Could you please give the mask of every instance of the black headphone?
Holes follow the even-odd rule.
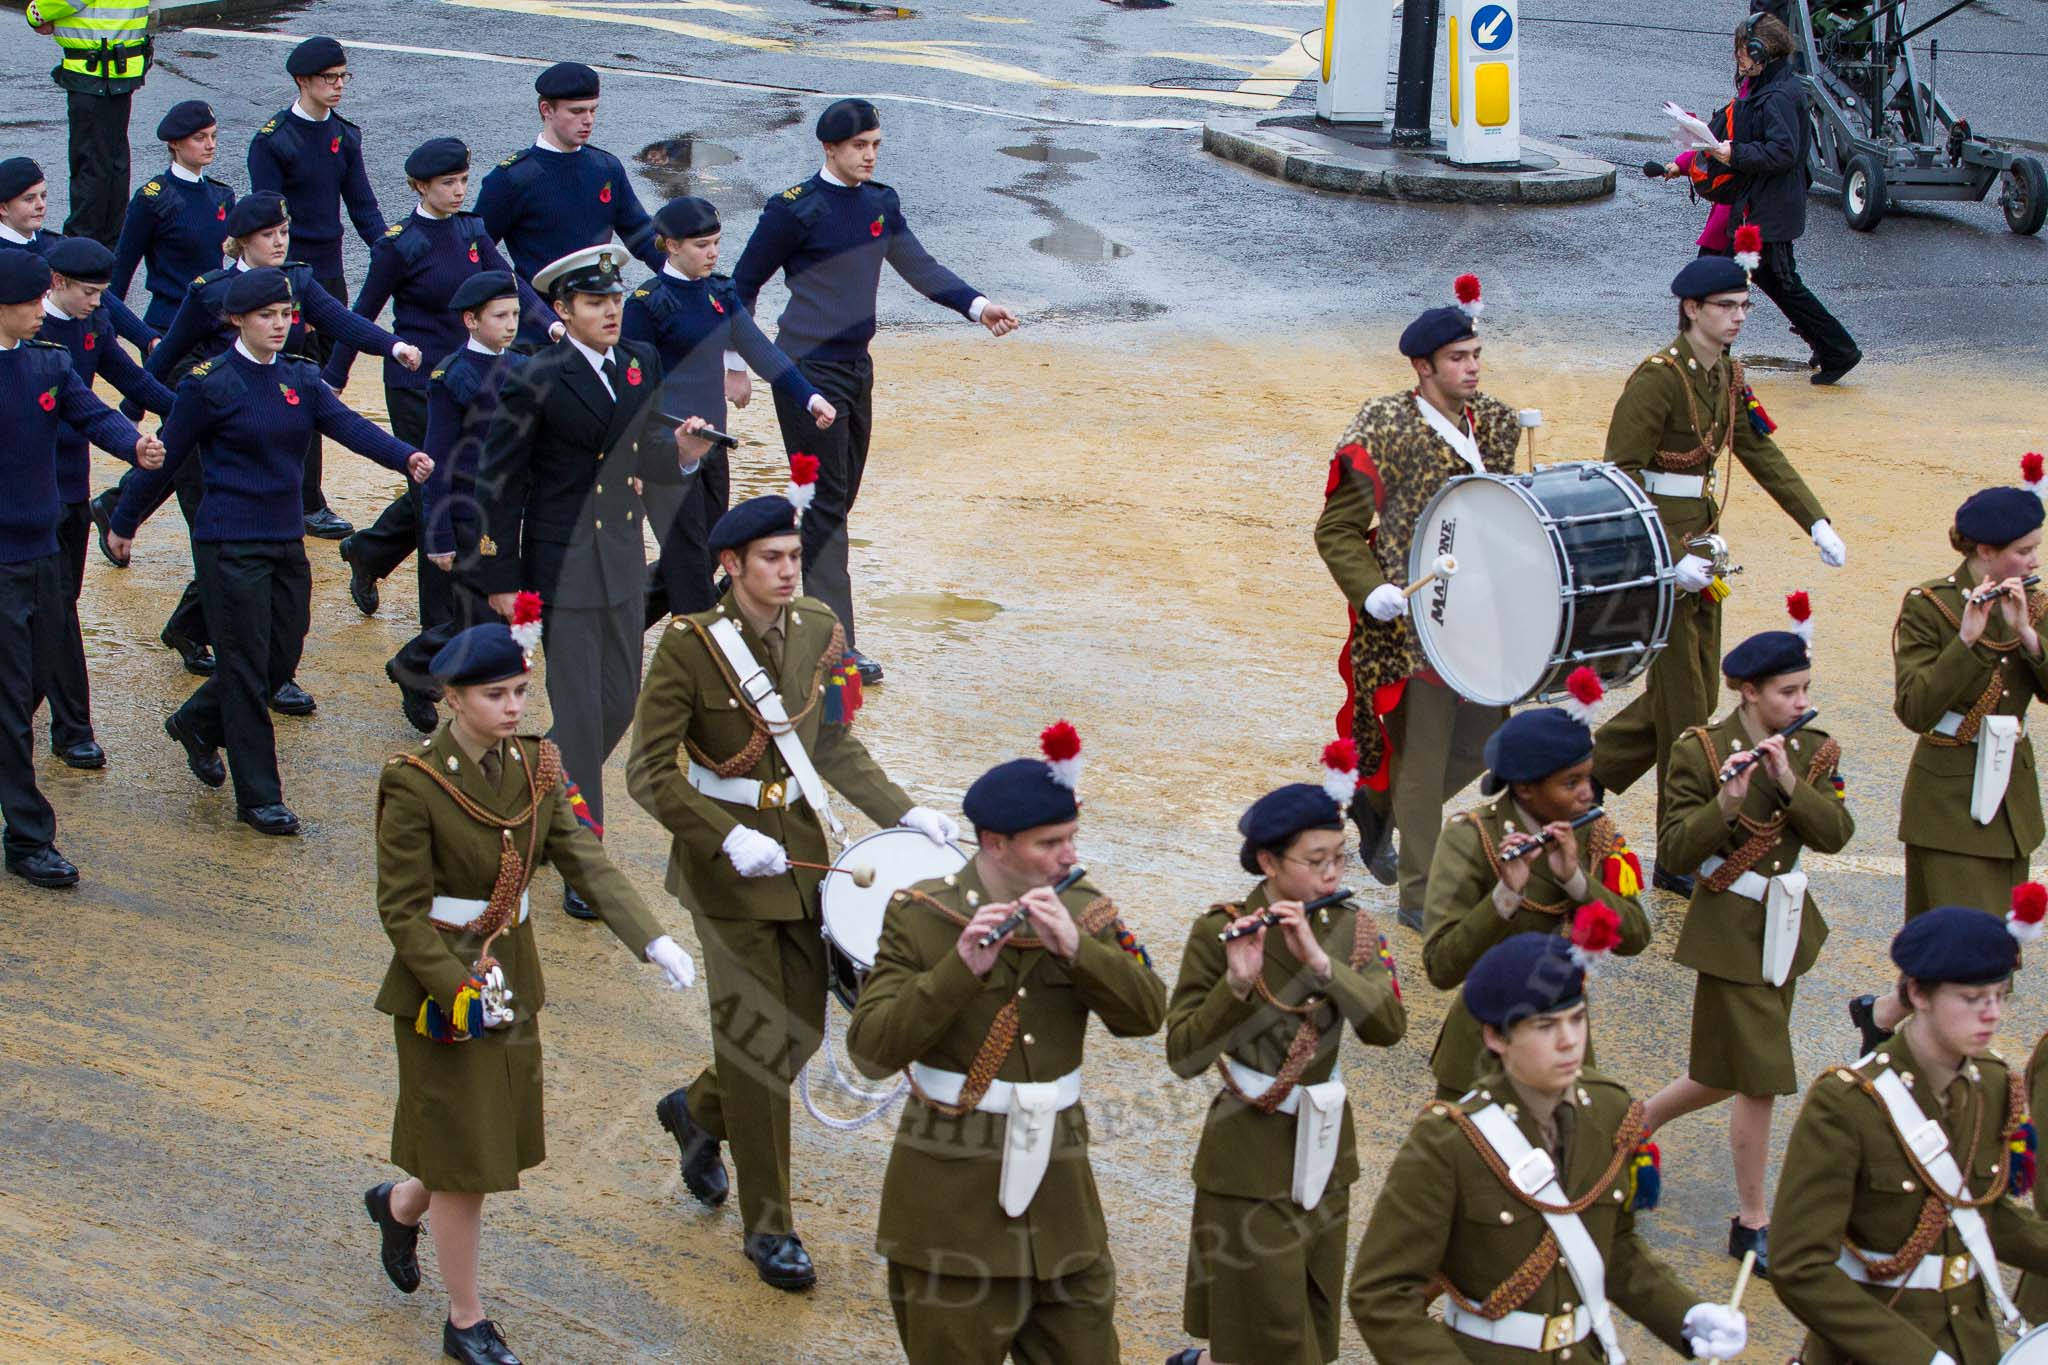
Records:
[[[1758,67],[1767,64],[1767,49],[1764,43],[1757,35],[1756,31],[1763,14],[1757,13],[1751,15],[1745,22],[1743,33],[1743,51]]]

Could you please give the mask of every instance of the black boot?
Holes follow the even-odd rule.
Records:
[[[313,697],[294,680],[288,681],[277,689],[270,699],[269,704],[270,709],[280,715],[297,717],[311,715],[318,705]]]
[[[1690,875],[1667,871],[1657,864],[1653,864],[1652,884],[1655,889],[1667,891],[1681,896],[1690,897],[1694,890],[1695,878]]]
[[[224,785],[227,777],[226,769],[217,747],[209,746],[186,728],[176,712],[165,718],[164,727],[166,734],[182,747],[186,755],[188,766],[195,777],[209,787],[218,788]]]
[[[353,553],[354,539],[353,535],[342,538],[337,547],[340,558],[348,565],[350,571],[348,591],[352,601],[364,616],[374,616],[380,605],[380,590],[377,580],[364,571],[355,561]]]
[[[745,1253],[754,1264],[760,1279],[772,1287],[793,1292],[811,1288],[816,1283],[816,1272],[813,1264],[796,1234],[751,1234],[744,1241]]]
[[[1874,1019],[1875,995],[1866,994],[1851,999],[1848,1003],[1848,1013],[1859,1031],[1864,1056],[1874,1052],[1892,1039],[1893,1033],[1879,1028]]]
[[[426,692],[410,686],[400,678],[393,664],[388,660],[385,669],[388,679],[400,689],[402,710],[408,722],[420,733],[431,735],[438,729],[438,718],[434,697]]]
[[[467,1328],[456,1329],[450,1321],[444,1321],[443,1354],[466,1365],[522,1365],[521,1361],[509,1348],[501,1330],[493,1320],[483,1319]]]
[[[196,676],[209,677],[215,672],[216,662],[209,646],[194,641],[181,633],[176,632],[167,626],[160,635],[161,643],[179,653],[185,671]]]
[[[597,911],[574,889],[565,885],[563,897],[563,909],[568,916],[585,921],[595,921],[600,918]]]
[[[1753,1273],[1757,1278],[1766,1280],[1770,1278],[1767,1241],[1768,1227],[1753,1229],[1743,1226],[1738,1217],[1731,1219],[1728,1249],[1730,1257],[1740,1261],[1749,1250],[1754,1250],[1756,1257]]]
[[[1393,821],[1379,814],[1362,796],[1353,800],[1349,814],[1360,835],[1359,857],[1362,865],[1379,884],[1389,886],[1395,885],[1398,879],[1398,866]]]
[[[409,1294],[417,1291],[422,1281],[416,1253],[419,1226],[405,1224],[396,1219],[390,1208],[390,1197],[395,1182],[386,1181],[364,1192],[364,1203],[371,1219],[381,1230],[380,1258],[387,1276],[401,1292]]]
[[[679,1088],[665,1096],[657,1105],[657,1118],[677,1143],[680,1155],[680,1174],[691,1194],[706,1207],[716,1208],[724,1203],[729,1194],[729,1180],[721,1157],[719,1141],[695,1123],[687,1109],[687,1090]]]
[[[46,845],[21,854],[8,853],[5,858],[6,869],[36,886],[47,889],[59,889],[74,886],[79,882],[79,870],[52,845]]]
[[[116,568],[126,569],[129,565],[129,560],[119,558],[114,554],[108,538],[111,533],[111,515],[118,501],[116,488],[109,488],[89,501],[88,506],[90,518],[95,527],[99,549],[105,559]]]

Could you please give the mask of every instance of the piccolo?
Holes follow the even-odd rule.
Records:
[[[1531,857],[1557,840],[1555,835],[1545,830],[1532,841],[1519,847],[1504,856],[1510,860]],[[1596,805],[1571,821],[1569,826],[1574,832],[1604,817],[1604,809]]]
[[[739,438],[707,425],[685,434],[708,441],[716,445],[730,449],[737,448],[741,443]],[[664,418],[678,429],[682,427],[685,419],[664,413]]]
[[[1971,594],[1969,600],[1971,604],[1980,604],[1995,600],[2011,590],[2005,585],[2001,584],[1979,589]],[[2021,580],[2021,587],[2032,588],[2040,582],[2040,575],[2028,575]]]
[[[980,945],[984,949],[993,946],[1020,928],[1028,917],[1028,909],[1020,903],[1017,908],[994,928],[983,936]],[[1073,886],[1087,874],[1085,868],[1076,864],[1051,889],[1054,895],[1058,896]]]
[[[1730,780],[1759,761],[1760,751],[1753,749],[1749,752],[1737,755],[1729,760],[1723,767],[1720,775],[1723,782]],[[1777,738],[1789,737],[1817,718],[1819,712],[1811,709],[1775,733]]]
[[[1221,942],[1227,943],[1256,933],[1263,929],[1273,927],[1280,923],[1279,917],[1271,910],[1262,910],[1248,923],[1221,932],[1217,935]],[[1354,898],[1355,892],[1349,888],[1341,888],[1336,891],[1303,904],[1302,909],[1305,915]]]

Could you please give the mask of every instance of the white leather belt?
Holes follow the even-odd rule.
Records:
[[[1667,497],[1699,498],[1704,496],[1705,477],[1701,475],[1688,475],[1645,469],[1641,473],[1644,488],[1649,494]]]
[[[1492,1343],[1540,1353],[1554,1352],[1583,1340],[1592,1330],[1591,1314],[1582,1306],[1570,1312],[1550,1316],[1519,1310],[1509,1312],[1499,1319],[1489,1319],[1446,1301],[1443,1320],[1446,1326],[1461,1334]]]
[[[476,921],[488,908],[489,900],[451,897],[438,895],[433,897],[430,909],[430,919],[438,925],[451,928],[464,928]],[[517,920],[524,923],[529,917],[529,896],[523,891],[520,897]]]
[[[1761,903],[1767,899],[1771,879],[1753,871],[1746,871],[1732,881],[1727,889],[1737,895]],[[1710,877],[1724,865],[1725,859],[1719,855],[1711,855],[1699,864],[1698,875],[1702,879]],[[1799,869],[1796,862],[1779,877],[1788,877]]]
[[[1048,1166],[1055,1132],[1054,1115],[1075,1105],[1080,1098],[1080,1074],[1078,1069],[1047,1083],[1016,1083],[993,1081],[975,1109],[1005,1116],[1003,1160],[998,1189],[999,1203],[1008,1217],[1019,1217],[1028,1209]],[[957,1105],[966,1080],[965,1075],[912,1062],[910,1076],[927,1098],[949,1105]]]
[[[1277,1079],[1240,1063],[1228,1055],[1221,1057],[1222,1066],[1232,1082],[1248,1101],[1260,1100],[1277,1083]],[[1297,1084],[1271,1112],[1291,1116],[1298,1114],[1301,1103],[1302,1088]]]
[[[1954,738],[1965,719],[1964,714],[1948,710],[1933,728],[1931,733],[1948,738]],[[2021,717],[2020,733],[2024,735],[2024,721]],[[1977,739],[1973,738],[1969,743],[1975,743]]]
[[[1795,863],[1785,871],[1767,878],[1753,871],[1743,872],[1726,889],[1761,905],[1766,915],[1759,971],[1771,986],[1782,986],[1788,978],[1799,947],[1808,875]],[[1710,877],[1726,863],[1720,855],[1713,855],[1702,861],[1697,872],[1702,878]]]
[[[1976,1278],[1978,1271],[1974,1261],[1967,1253],[1952,1256],[1924,1255],[1911,1270],[1902,1275],[1886,1278],[1873,1277],[1862,1261],[1845,1246],[1836,1263],[1838,1269],[1857,1283],[1895,1289],[1932,1290],[1952,1290]],[[1889,1258],[1875,1253],[1863,1252],[1867,1260],[1878,1261]]]
[[[911,1076],[925,1096],[942,1104],[957,1105],[966,1080],[966,1075],[913,1062],[910,1067]],[[979,1111],[1005,1115],[1011,1113],[1015,1103],[1016,1083],[997,1080],[991,1083],[987,1091],[975,1107]],[[1058,1110],[1070,1109],[1080,1098],[1080,1071],[1075,1069],[1050,1084],[1056,1088]]]
[[[776,809],[794,805],[803,799],[803,793],[795,782],[763,782],[754,779],[721,777],[692,759],[687,768],[687,780],[699,792],[716,800],[756,810]]]
[[[1296,1117],[1296,1141],[1291,1196],[1302,1208],[1312,1209],[1318,1205],[1334,1169],[1341,1138],[1346,1092],[1343,1080],[1334,1078],[1314,1085],[1295,1084],[1271,1112]],[[1220,1062],[1233,1085],[1248,1100],[1261,1099],[1279,1081],[1223,1055]]]

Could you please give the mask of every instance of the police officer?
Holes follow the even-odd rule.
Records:
[[[862,984],[847,1039],[848,1055],[871,1078],[906,1071],[911,1085],[885,1173],[875,1248],[888,1261],[888,1287],[900,1341],[910,1365],[998,1365],[1007,1358],[1028,1365],[1120,1359],[1115,1323],[1116,1270],[1090,1160],[1081,1068],[1091,1015],[1115,1038],[1156,1034],[1165,1016],[1166,989],[1109,898],[1085,879],[1055,892],[1077,861],[1079,743],[1063,722],[1042,737],[1045,756],[1003,762],[974,781],[962,803],[980,845],[962,872],[899,892],[887,905],[874,967]]]
[[[1658,855],[1696,879],[1674,958],[1697,973],[1687,1070],[1649,1100],[1650,1128],[1733,1098],[1728,1135],[1736,1174],[1737,1215],[1731,1219],[1727,1254],[1737,1259],[1754,1249],[1758,1275],[1771,1275],[1765,1181],[1773,1097],[1796,1092],[1797,1078],[1788,1024],[1798,978],[1811,969],[1829,932],[1798,865],[1803,848],[1831,854],[1844,848],[1855,830],[1838,778],[1839,744],[1812,725],[1789,735],[1780,733],[1809,710],[1811,667],[1808,639],[1794,631],[1765,631],[1742,641],[1721,663],[1727,686],[1740,700],[1720,721],[1685,732],[1671,757]]]
[[[316,427],[383,466],[424,480],[432,461],[351,411],[321,381],[313,363],[282,354],[299,308],[289,275],[270,267],[239,273],[221,295],[222,310],[239,335],[227,352],[192,368],[163,427],[165,466],[129,484],[112,516],[112,548],[125,558],[137,529],[184,460],[201,461],[206,492],[191,532],[206,620],[213,626],[219,667],[164,724],[167,733],[184,748],[190,770],[206,785],[219,788],[227,778],[218,751],[225,743],[235,782],[237,818],[265,835],[292,835],[300,829],[297,816],[284,803],[267,703],[297,669],[309,620],[310,577],[295,497],[307,434]]]
[[[322,36],[301,41],[288,55],[286,69],[298,88],[297,99],[259,128],[249,147],[248,162],[251,192],[270,191],[282,195],[294,224],[299,255],[326,293],[343,301],[349,296],[343,270],[341,216],[343,204],[365,245],[375,245],[387,229],[365,171],[360,130],[336,111],[350,79],[345,50],[334,38]],[[317,434],[308,448],[303,495],[306,534],[339,540],[354,529],[328,507],[321,485],[322,450]],[[326,359],[337,338],[316,330],[305,354],[318,362]]]
[[[147,0],[31,0],[24,18],[37,33],[56,38],[62,57],[51,78],[66,92],[69,133],[69,183],[73,208],[64,228],[65,235],[84,235],[111,247],[122,230],[123,203],[129,192],[128,126],[133,93],[143,85],[152,54]]]
[[[709,977],[714,1060],[693,1082],[660,1100],[656,1116],[680,1147],[681,1176],[693,1196],[710,1208],[723,1203],[729,1190],[719,1144],[730,1141],[737,1167],[745,1252],[763,1281],[784,1291],[808,1288],[816,1272],[794,1229],[790,1187],[790,1084],[821,1043],[828,969],[818,910],[819,871],[794,864],[827,861],[826,831],[840,833],[825,781],[880,826],[904,825],[943,845],[959,832],[953,820],[914,804],[874,761],[850,727],[857,705],[847,683],[843,632],[824,603],[797,595],[801,553],[795,505],[785,496],[768,495],[739,503],[718,520],[709,540],[732,584],[713,610],[674,618],[662,635],[636,711],[628,778],[633,798],[673,834],[666,887],[691,906]]]
[[[683,197],[670,201],[654,216],[657,243],[668,257],[659,272],[629,298],[624,311],[623,336],[656,346],[664,369],[663,411],[675,416],[696,416],[722,431],[727,425],[726,360],[735,354],[778,389],[792,389],[820,431],[830,427],[838,414],[779,349],[769,341],[741,303],[731,279],[716,273],[722,229],[715,205],[701,198]],[[644,470],[643,500],[663,548],[650,589],[649,623],[665,614],[703,611],[715,601],[705,536],[728,507],[730,472],[725,447],[715,445],[699,467],[695,504],[699,511],[677,540],[677,515],[684,502],[684,486],[671,466]]]
[[[1405,1035],[1407,1019],[1385,940],[1349,900],[1308,913],[1308,904],[1335,894],[1345,866],[1345,814],[1357,782],[1355,746],[1339,740],[1326,749],[1324,784],[1289,783],[1259,798],[1239,820],[1241,866],[1261,880],[1241,901],[1214,905],[1191,928],[1166,1016],[1166,1057],[1177,1074],[1195,1080],[1214,1068],[1220,1088],[1208,1112],[1194,1164],[1195,1196],[1183,1314],[1184,1329],[1210,1345],[1178,1352],[1171,1365],[1259,1362],[1263,1365],[1317,1365],[1337,1359],[1351,1186],[1359,1175],[1351,1110],[1336,1063],[1345,1026],[1368,1046],[1391,1047]]]
[[[55,815],[35,782],[33,723],[39,674],[65,650],[66,571],[56,532],[61,520],[57,450],[67,431],[81,432],[100,448],[151,467],[161,463],[164,447],[100,403],[74,371],[64,346],[33,340],[44,323],[43,299],[51,284],[50,268],[40,258],[24,252],[0,251],[0,407],[7,415],[8,440],[0,443],[0,470],[10,494],[0,505],[0,818],[5,820],[4,859],[7,870],[42,888],[76,885],[80,873],[55,847]]]
[[[1742,366],[1729,353],[1752,306],[1748,273],[1734,260],[1706,255],[1685,265],[1670,286],[1680,305],[1677,339],[1639,364],[1616,403],[1607,436],[1605,459],[1634,475],[1652,499],[1674,548],[1719,531],[1725,493],[1717,495],[1713,483],[1725,454],[1732,454],[1782,509],[1810,534],[1824,564],[1840,568],[1847,552],[1821,506],[1769,433],[1776,430],[1748,390]],[[1623,792],[1653,767],[1657,775],[1659,827],[1663,824],[1668,761],[1682,733],[1710,718],[1725,584],[1716,584],[1710,555],[1692,550],[1677,565],[1678,600],[1665,647],[1651,665],[1642,693],[1603,724],[1597,732],[1594,775],[1606,791]],[[1655,886],[1685,896],[1692,888],[1684,873],[1661,865],[1652,871]]]
[[[733,276],[742,303],[751,314],[763,285],[781,270],[791,296],[778,324],[778,343],[843,419],[827,433],[817,432],[808,406],[786,389],[776,392],[777,414],[786,450],[814,454],[821,461],[817,502],[804,521],[805,581],[808,592],[828,603],[847,629],[848,641],[866,682],[880,681],[882,668],[857,650],[847,526],[868,457],[872,422],[873,365],[868,348],[876,330],[876,300],[881,268],[885,261],[926,297],[1003,336],[1020,325],[1013,311],[988,299],[934,259],[910,228],[896,191],[873,179],[882,138],[878,111],[868,100],[844,99],[827,106],[815,124],[825,163],[818,173],[768,199]]]
[[[1481,1024],[1491,1063],[1461,1100],[1428,1103],[1393,1159],[1355,1259],[1348,1300],[1351,1313],[1375,1359],[1509,1365],[1620,1358],[1613,1309],[1621,1309],[1686,1358],[1733,1359],[1747,1346],[1747,1319],[1726,1305],[1699,1302],[1637,1232],[1634,1215],[1643,1191],[1623,1175],[1645,1126],[1643,1108],[1621,1085],[1583,1066],[1589,1004],[1587,974],[1568,939],[1549,933],[1518,933],[1487,949],[1461,987],[1465,1007]],[[1447,1299],[1440,1322],[1425,1312],[1439,1292]]]
[[[65,236],[44,229],[48,208],[48,186],[40,165],[25,156],[0,160],[0,248],[17,247],[42,256]],[[118,335],[136,346],[145,355],[156,342],[158,335],[118,299],[109,299],[105,302]]]
[[[138,266],[146,266],[145,285],[150,298],[142,320],[159,334],[168,328],[193,279],[220,267],[227,214],[237,196],[227,183],[205,174],[217,154],[217,124],[210,107],[204,101],[190,100],[174,105],[157,124],[156,138],[166,144],[170,160],[165,170],[146,181],[131,200],[115,250],[109,297],[124,300]]]
[[[1813,1081],[1786,1148],[1776,1206],[1773,1287],[1783,1305],[1810,1330],[1800,1355],[1807,1365],[1845,1365],[1851,1361],[1931,1362],[1935,1365],[1992,1365],[2004,1357],[1997,1329],[2021,1321],[2001,1282],[2001,1261],[2036,1275],[2048,1271],[2048,1226],[2012,1197],[2025,1192],[2018,1165],[2032,1166],[2027,1100],[2019,1079],[1990,1048],[2019,964],[2018,946],[2002,921],[1970,907],[1939,907],[1910,920],[1892,941],[1891,954],[1912,1017],[1884,1047],[1847,1067],[1834,1067]]]
[[[64,622],[65,650],[50,658],[39,656],[38,691],[49,700],[51,744],[59,759],[73,768],[103,768],[107,756],[95,739],[90,712],[90,688],[77,609],[92,526],[88,510],[90,463],[87,437],[68,427],[59,442],[57,479],[62,515],[57,528],[68,593]],[[79,236],[58,241],[45,255],[54,279],[44,302],[45,319],[39,339],[65,346],[71,355],[74,373],[88,386],[101,376],[128,399],[158,416],[167,415],[174,399],[171,391],[151,376],[115,343],[114,329],[101,299],[113,273],[114,255],[95,240]]]

